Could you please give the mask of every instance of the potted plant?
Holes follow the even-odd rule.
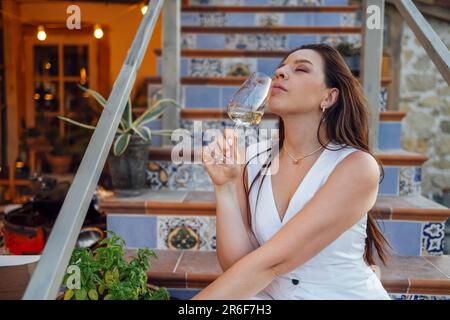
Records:
[[[51,167],[52,172],[56,174],[64,174],[70,171],[70,167],[72,162],[72,152],[71,147],[69,143],[69,138],[66,136],[62,137],[58,134],[55,134],[49,139],[52,149],[50,153],[46,153],[46,159],[48,163]]]
[[[75,248],[70,259],[68,270],[63,280],[63,286],[66,290],[58,299],[71,300],[169,300],[169,294],[166,288],[158,288],[154,286],[148,285],[148,278],[147,273],[150,266],[149,258],[157,258],[155,252],[147,248],[138,249],[135,256],[130,259],[125,259],[124,240],[112,231],[105,231],[110,235],[100,242],[98,247],[93,250],[86,248]],[[79,279],[72,278],[75,276],[74,269],[78,270]]]
[[[138,195],[142,193],[145,187],[146,181],[146,175],[144,174],[148,161],[149,146],[153,135],[163,135],[170,136],[173,130],[151,130],[146,126],[151,122],[160,117],[169,106],[180,108],[176,101],[169,99],[162,99],[158,101],[154,101],[137,119],[133,119],[132,106],[131,100],[129,99],[124,110],[120,124],[115,136],[113,146],[110,154],[108,158],[108,165],[114,190],[118,196],[129,196]],[[102,107],[106,106],[107,100],[96,91],[80,86],[81,89],[85,91],[95,99]],[[59,119],[78,126],[95,131],[95,126],[82,123],[62,116],[58,116]]]
[[[360,49],[358,48],[353,44],[349,42],[343,42],[339,43],[336,47],[336,48],[341,54],[344,58],[349,68],[355,76],[358,76],[360,72]]]

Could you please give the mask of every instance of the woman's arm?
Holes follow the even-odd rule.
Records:
[[[368,154],[360,151],[356,151],[344,159],[336,168],[325,183],[308,203],[273,236],[269,241],[240,260],[224,273],[215,281],[192,299],[247,299],[264,289],[276,276],[290,272],[310,259],[321,251],[362,218],[364,214],[371,209],[377,199],[379,176],[379,168],[374,158]]]
[[[257,248],[257,244],[251,234],[248,225],[246,216],[247,212],[245,204],[245,194],[243,188],[239,186],[239,181],[219,186],[215,186],[216,204],[216,248],[218,259],[223,271],[227,270],[240,259]]]

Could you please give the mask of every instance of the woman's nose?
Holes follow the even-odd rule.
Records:
[[[275,74],[275,78],[280,79],[286,80],[288,77],[288,76],[284,68],[280,68],[276,70]]]

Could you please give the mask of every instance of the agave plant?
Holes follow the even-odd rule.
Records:
[[[151,130],[145,125],[161,116],[165,111],[168,106],[179,108],[182,108],[174,99],[163,99],[155,101],[152,101],[152,105],[136,119],[133,122],[132,111],[132,104],[130,99],[128,99],[115,139],[113,147],[113,152],[115,156],[120,156],[125,152],[133,135],[146,142],[151,140],[152,135],[169,136],[172,134],[172,130]],[[104,108],[106,107],[107,101],[101,94],[96,91],[79,85],[79,87],[90,95]],[[63,116],[58,115],[58,118],[71,124],[79,126],[91,130],[95,130],[95,126],[82,123]]]

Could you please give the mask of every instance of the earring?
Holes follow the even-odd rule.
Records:
[[[322,107],[322,114],[321,121],[324,122],[325,122],[325,108],[322,104],[321,109]]]

